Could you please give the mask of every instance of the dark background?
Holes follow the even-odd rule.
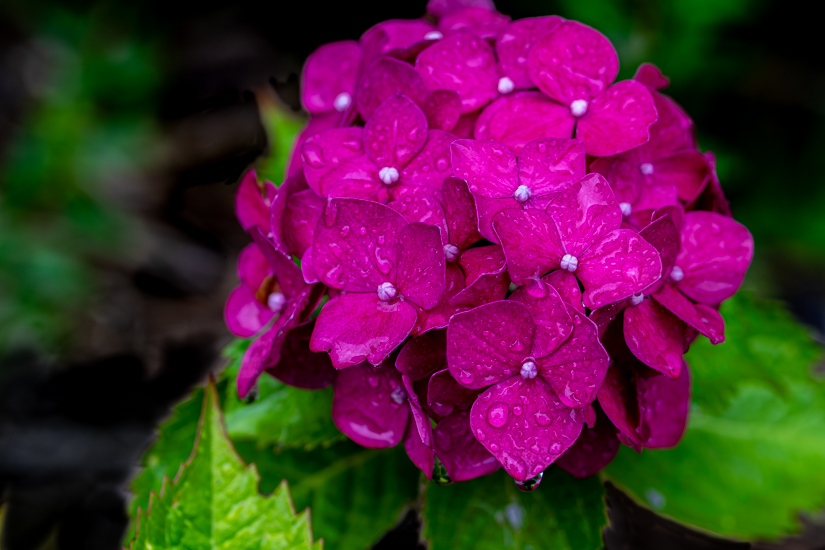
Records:
[[[367,5],[343,2],[201,2],[196,4],[165,0],[135,2],[95,1],[69,3],[6,0],[0,8],[0,494],[14,518],[14,541],[6,529],[8,548],[37,548],[54,525],[66,525],[47,543],[61,548],[115,548],[125,521],[123,488],[160,417],[217,363],[216,351],[230,340],[222,320],[223,300],[235,283],[234,260],[248,239],[233,218],[234,184],[243,170],[270,149],[253,92],[274,89],[285,109],[298,111],[298,78],[304,58],[323,42],[356,38],[381,19],[420,17],[426,2]],[[718,154],[720,179],[737,218],[749,227],[756,238],[756,256],[745,286],[763,296],[781,298],[817,336],[825,329],[825,173],[821,168],[825,146],[825,72],[820,22],[804,2],[753,0],[524,0],[498,2],[498,9],[514,18],[555,13],[596,26],[614,42],[622,60],[622,78],[630,78],[641,61],[653,61],[673,80],[669,92],[695,119],[701,146]],[[613,527],[606,537],[607,548],[737,548],[678,527],[634,505],[612,488],[608,493]],[[825,548],[823,530],[812,523],[806,535],[781,547],[799,549]],[[414,515],[383,543],[389,549],[416,542]]]

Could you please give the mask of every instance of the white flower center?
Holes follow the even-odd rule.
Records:
[[[565,254],[561,260],[560,267],[572,273],[577,269],[578,265],[578,260],[576,257],[569,254]]]
[[[338,94],[334,100],[334,107],[338,112],[342,112],[346,110],[350,106],[352,102],[352,98],[350,94],[346,92],[343,92]]]
[[[670,273],[670,278],[675,282],[681,281],[684,277],[684,273],[682,269],[678,266],[674,266]]]
[[[444,250],[446,259],[449,262],[453,262],[458,258],[460,251],[458,247],[452,244],[448,244],[443,246]]]
[[[520,372],[521,376],[525,379],[532,379],[536,377],[538,373],[536,362],[529,360],[522,364]]]
[[[580,117],[584,115],[587,111],[588,107],[588,101],[581,99],[572,102],[570,105],[571,112],[574,117]]]
[[[424,35],[424,39],[429,40],[437,40],[443,38],[443,34],[441,32],[437,31],[434,30],[429,32]]]
[[[267,301],[267,307],[274,312],[279,313],[283,308],[286,302],[286,298],[284,294],[280,292],[273,292],[268,296]]]
[[[389,301],[395,298],[397,294],[397,290],[393,283],[385,282],[378,286],[377,291],[379,299],[383,301]]]
[[[651,163],[645,162],[647,163],[642,163],[639,167],[640,172],[644,175],[649,175],[653,173],[654,169],[653,165]]]
[[[639,305],[642,301],[643,301],[644,297],[643,293],[633,294],[629,299],[629,303],[633,306]]]
[[[401,404],[409,397],[403,387],[399,386],[392,390],[391,395],[391,399],[397,404]]]
[[[397,169],[393,167],[382,167],[379,172],[379,177],[385,185],[391,185],[398,181],[399,177],[399,173]]]
[[[629,216],[632,212],[632,207],[631,203],[623,202],[619,204],[620,209],[624,217],[625,216]]]
[[[514,194],[515,199],[520,202],[525,202],[531,198],[532,192],[530,188],[525,185],[519,185]]]
[[[499,93],[504,94],[509,94],[514,90],[515,86],[514,82],[510,78],[505,76],[500,79],[498,83],[498,89]]]

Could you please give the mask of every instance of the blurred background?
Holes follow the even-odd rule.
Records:
[[[55,2],[38,0],[6,0],[0,6],[0,423],[16,414],[17,432],[0,431],[0,496],[19,495],[48,522],[82,510],[107,518],[86,528],[101,541],[123,523],[121,486],[158,417],[211,365],[212,357],[202,349],[217,350],[230,339],[221,319],[224,299],[236,281],[233,262],[248,239],[234,219],[233,198],[238,177],[250,164],[277,180],[286,150],[278,150],[278,132],[301,124],[298,85],[303,59],[323,42],[356,38],[381,19],[421,17],[426,2],[383,3],[370,9],[350,2],[201,2],[196,5],[172,0]],[[821,168],[825,146],[825,66],[820,39],[820,23],[801,2],[770,0],[500,0],[497,8],[515,18],[554,13],[595,26],[614,42],[622,63],[620,78],[629,78],[642,61],[655,62],[673,82],[667,91],[695,118],[701,148],[716,152],[720,179],[736,218],[749,227],[756,239],[756,257],[745,285],[762,296],[782,299],[816,335],[825,331],[825,173]],[[83,409],[86,421],[108,426],[90,445],[102,458],[121,449],[121,461],[93,471],[88,458],[60,450],[53,461],[22,470],[7,450],[32,444],[29,435]],[[174,377],[173,391],[148,386],[143,372]],[[136,430],[133,439],[111,439],[127,425]],[[79,476],[71,464],[87,464],[90,470]],[[57,430],[51,437],[73,437],[68,430]],[[98,402],[109,399],[112,411],[100,409]],[[121,412],[128,402],[141,411]],[[62,487],[59,499],[49,488]]]

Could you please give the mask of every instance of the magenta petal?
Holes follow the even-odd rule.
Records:
[[[432,427],[429,419],[424,411],[414,390],[412,381],[407,376],[402,375],[403,386],[411,409],[411,414],[417,428],[421,441],[425,446],[432,447]]]
[[[606,156],[618,154],[643,144],[650,139],[649,127],[656,122],[658,115],[650,91],[643,85],[637,82],[628,80],[616,83],[597,96],[589,103],[587,114],[579,120],[576,131],[576,138],[583,142],[589,155],[598,156]]]
[[[729,204],[725,197],[718,178],[715,167],[716,163],[715,155],[708,150],[704,155],[711,170],[711,175],[710,180],[699,197],[689,205],[692,210],[706,210],[719,213],[728,217],[732,217],[732,215]]]
[[[357,443],[365,447],[374,448],[392,447],[399,443],[404,435],[410,410],[407,400],[403,398],[403,387],[400,375],[389,365],[382,365],[374,367],[364,363],[339,372],[334,383],[334,394],[332,406],[332,417],[338,429]]]
[[[469,139],[473,138],[474,128],[476,122],[479,116],[482,112],[482,108],[470,113],[462,114],[456,124],[451,131],[456,137],[463,139]]]
[[[256,292],[263,283],[266,277],[272,274],[270,265],[258,246],[253,242],[244,247],[239,255],[238,259],[237,268],[238,276],[242,283],[249,288],[252,292]]]
[[[431,411],[441,417],[447,416],[458,410],[465,410],[470,408],[482,390],[465,388],[453,378],[447,368],[434,373],[429,382],[427,395],[428,405]]]
[[[256,228],[249,232],[253,240],[267,260],[273,274],[280,288],[287,297],[294,295],[302,291],[306,285],[301,271],[292,260],[277,250],[272,242],[266,238],[260,228]]]
[[[414,420],[410,417],[408,421],[403,440],[404,447],[412,463],[423,472],[428,479],[432,479],[432,475],[434,468],[434,450],[423,443]]]
[[[489,198],[499,198],[512,196],[518,186],[518,170],[516,157],[509,149],[500,143],[490,140],[455,140],[451,146],[453,171],[454,176],[465,180],[474,196]]]
[[[344,179],[336,182],[328,186],[326,194],[327,198],[344,198],[359,199],[368,201],[377,202],[384,204],[391,198],[387,188],[382,182],[378,181],[352,180]]]
[[[563,19],[557,16],[546,16],[521,19],[510,23],[496,41],[496,49],[501,73],[512,81],[515,89],[524,89],[536,87],[529,75],[527,62],[529,51],[537,40],[544,34],[555,28]]]
[[[672,184],[677,188],[679,198],[684,201],[689,202],[696,198],[710,179],[710,168],[704,156],[697,151],[684,151],[659,159],[653,163],[653,172],[651,176],[655,180]]]
[[[574,329],[570,337],[556,350],[548,356],[538,359],[540,376],[545,378],[564,404],[575,408],[582,407],[592,402],[596,397],[608,367],[609,357],[599,340],[598,328],[593,322],[570,306],[568,310],[573,320]]]
[[[640,236],[657,249],[661,258],[663,275],[668,274],[673,266],[680,249],[680,239],[679,232],[675,223],[670,215],[666,215],[656,219],[645,227],[639,232]]]
[[[316,320],[316,325],[310,341],[310,349],[315,352],[328,351],[336,369],[342,369],[366,360],[375,365],[380,363],[396,348],[400,345],[409,334],[415,324],[417,315],[414,307],[406,302],[399,300],[391,303],[380,301],[377,294],[373,292],[368,294],[356,293],[343,294],[325,304]]]
[[[690,401],[690,373],[687,363],[683,361],[682,373],[677,380],[671,380],[663,375],[641,376],[637,378],[638,397],[642,412],[644,425],[649,433],[643,443],[646,448],[667,448],[676,446],[686,430]]]
[[[625,308],[623,329],[627,345],[633,354],[646,365],[674,379],[679,376],[684,348],[684,324],[673,314],[653,300],[646,299],[637,305]]]
[[[642,63],[638,68],[634,76],[634,80],[638,81],[656,90],[661,90],[666,88],[670,82],[669,78],[665,77],[658,67],[651,63]]]
[[[303,254],[304,247],[297,252],[290,250],[287,238],[294,239],[295,228],[291,226],[286,230],[284,220],[287,214],[289,200],[297,193],[307,191],[315,195],[308,187],[302,172],[296,175],[288,177],[278,189],[270,208],[270,220],[269,229],[271,233],[270,238],[277,250],[288,256],[294,253],[298,257]],[[317,218],[310,223],[308,242],[311,242],[311,232],[314,228]],[[303,232],[299,232],[297,238],[303,235]],[[322,198],[317,200],[323,202]]]
[[[361,49],[356,41],[340,41],[323,45],[316,50],[307,58],[302,74],[301,97],[305,109],[312,114],[319,114],[331,111],[342,111],[348,107],[352,100],[361,59]]]
[[[446,262],[439,227],[418,223],[410,223],[400,231],[398,249],[397,288],[400,295],[424,309],[431,309],[437,305],[445,288]]]
[[[582,430],[583,416],[581,412],[565,407],[541,376],[528,381],[520,376],[513,376],[486,390],[475,402],[471,411],[471,422],[472,432],[485,448],[492,453],[510,475],[519,482],[538,475],[574,443]]]
[[[494,40],[508,25],[510,18],[494,10],[490,10],[482,7],[467,7],[444,16],[439,22],[438,28],[445,36],[461,32],[469,33],[488,40]]]
[[[459,264],[466,276],[465,288],[456,294],[450,301],[451,305],[459,307],[473,307],[494,301],[503,299],[509,287],[510,279],[506,271],[506,262],[501,246],[485,246],[465,250],[459,259]]]
[[[301,258],[301,272],[305,282],[308,284],[312,284],[320,282],[320,280],[314,267],[312,260],[312,247],[306,249],[306,250]]]
[[[399,93],[406,95],[420,105],[429,94],[420,76],[410,64],[390,57],[379,57],[371,62],[358,83],[358,92],[356,96],[356,101],[359,113],[364,120],[369,120],[379,105],[392,96]]]
[[[309,188],[292,194],[287,200],[281,223],[284,242],[291,253],[299,257],[311,246],[313,234],[315,228],[323,210],[325,201]]]
[[[246,285],[240,285],[231,292],[226,302],[224,310],[224,318],[228,329],[236,336],[246,338],[253,336],[265,326],[275,313],[257,301],[253,292]]]
[[[439,89],[431,91],[421,105],[421,107],[426,116],[429,128],[449,131],[453,129],[460,118],[462,105],[460,95],[456,92],[452,90]]]
[[[431,14],[437,18],[441,18],[455,11],[468,7],[478,7],[490,10],[496,10],[492,0],[428,0],[426,9],[427,13]]]
[[[420,336],[409,339],[402,348],[396,360],[395,365],[398,371],[412,380],[417,381],[425,378],[437,370],[441,369],[446,361],[446,330],[432,330]]]
[[[340,180],[345,179],[372,181],[377,178],[378,168],[367,158],[362,149],[362,129],[357,127],[335,128],[324,131],[308,138],[301,147],[301,156],[304,168],[304,174],[308,184],[319,196],[326,197],[330,186]]]
[[[685,215],[681,236],[681,251],[675,262],[684,274],[684,278],[678,282],[678,289],[697,302],[715,305],[732,296],[740,286],[753,256],[753,239],[747,228],[732,219],[716,213],[693,211]]]
[[[444,38],[431,45],[421,52],[416,61],[416,69],[429,89],[449,89],[460,93],[462,105],[462,113],[468,113],[481,108],[498,96],[498,79],[495,63],[495,57],[491,47],[482,39],[468,33],[458,33]]]
[[[527,186],[531,190],[533,195],[545,195],[562,192],[580,179],[585,177],[586,171],[585,148],[578,140],[561,138],[543,138],[528,142],[519,154],[518,162],[519,168],[519,184]]]
[[[363,134],[364,148],[368,157],[378,168],[391,167],[401,171],[421,149],[427,138],[427,126],[426,117],[418,106],[407,95],[395,94],[382,102],[366,123]]]
[[[642,431],[638,399],[635,371],[630,367],[614,365],[609,368],[602,386],[598,394],[599,405],[611,421],[624,437],[623,442],[640,453],[642,444],[640,431]],[[665,378],[662,374],[658,376]]]
[[[724,341],[724,333],[725,325],[722,316],[712,307],[701,304],[695,304],[678,291],[671,283],[665,283],[652,297],[671,312],[692,327],[710,339],[713,344],[718,344]]]
[[[288,332],[281,348],[281,357],[277,364],[271,367],[267,368],[266,372],[281,381],[292,386],[307,389],[321,389],[332,383],[335,377],[336,371],[332,365],[329,356],[325,353],[314,353],[309,348],[309,341],[314,328],[314,321],[299,326]]]
[[[619,69],[618,55],[609,40],[595,29],[574,21],[564,21],[539,39],[529,53],[528,60],[529,73],[533,81],[541,91],[568,107],[574,100],[588,100],[604,91],[615,79]]]
[[[505,254],[511,279],[517,285],[522,284],[528,279],[534,278],[559,267],[559,263],[564,253],[558,232],[552,218],[544,212],[534,209],[524,210],[512,209],[501,211],[496,217],[493,223],[493,227],[500,241]]]
[[[621,211],[608,182],[599,174],[589,174],[570,187],[549,204],[546,211],[554,220],[566,252],[578,257],[592,245],[612,231],[619,229],[622,218]]]
[[[430,130],[427,135],[427,139],[423,147],[418,153],[400,173],[400,183],[428,187],[434,190],[440,190],[444,179],[451,175],[452,169],[450,147],[456,136],[441,130]]]
[[[635,164],[646,162],[651,162],[666,156],[676,151],[696,149],[693,123],[680,107],[671,99],[658,93],[652,92],[651,96],[658,114],[658,119],[650,128],[650,141],[626,153]]]
[[[505,144],[517,155],[526,143],[534,139],[550,137],[563,138],[572,138],[576,120],[572,115],[569,108],[552,101],[539,92],[520,92],[498,98],[483,111],[476,121],[474,135],[475,139],[491,139]]]
[[[445,213],[448,226],[449,241],[461,250],[465,249],[482,238],[478,231],[478,226],[475,202],[464,180],[454,177],[449,177],[443,181],[442,193]]]
[[[583,314],[585,313],[584,306],[582,303],[582,296],[577,278],[571,273],[565,270],[556,270],[544,277],[543,280],[554,287],[565,302],[573,307],[578,311]]]
[[[304,127],[293,141],[291,153],[287,163],[286,174],[288,177],[299,176],[303,175],[303,165],[301,157],[301,147],[307,139],[323,131],[337,127],[342,120],[342,115],[347,115],[347,112],[341,113],[336,111],[321,115],[312,115],[309,119]]]
[[[452,318],[447,330],[447,361],[451,375],[467,388],[481,388],[497,382],[520,372],[522,362],[529,356],[533,342],[534,324],[533,319],[526,307],[514,301],[497,301],[457,314]]]
[[[445,289],[435,307],[427,310],[418,309],[418,320],[411,335],[418,336],[434,329],[445,328],[448,324],[451,317],[456,313],[485,302],[466,304],[452,304],[452,298],[464,290],[465,286],[465,277],[458,265],[454,261],[446,264],[446,278]]]
[[[476,209],[477,226],[481,235],[488,240],[499,245],[499,239],[492,226],[492,223],[498,213],[505,210],[522,208],[522,204],[513,197],[497,198],[492,199],[483,197],[478,195],[474,197]]]
[[[373,33],[382,35],[378,40],[380,44],[376,53],[393,55],[400,54],[419,42],[426,40],[426,35],[435,30],[435,26],[423,19],[406,20],[402,19],[394,19],[381,22],[368,29],[361,38],[362,43],[366,42],[371,43],[377,38],[368,36]]]
[[[574,444],[556,461],[556,465],[577,478],[585,478],[596,474],[609,464],[615,457],[621,444],[617,438],[617,430],[601,409],[597,407],[597,420],[594,427],[582,430],[581,434]]]
[[[558,348],[570,335],[573,331],[573,321],[566,305],[555,289],[540,279],[534,279],[529,281],[510,295],[509,299],[519,302],[526,306],[534,318],[536,329],[532,350],[532,357],[544,357]]]
[[[465,481],[490,474],[498,470],[501,466],[498,460],[474,437],[471,427],[470,412],[465,410],[455,412],[444,418],[437,424],[434,435],[434,447],[437,455],[444,466],[450,479],[455,482]]]
[[[316,273],[328,286],[354,292],[376,292],[379,285],[385,282],[395,282],[396,272],[396,252],[402,229],[407,223],[400,214],[381,204],[354,199],[330,199],[315,229],[312,259]],[[358,269],[351,268],[358,265]]]
[[[409,195],[399,200],[388,203],[387,206],[399,213],[409,222],[418,222],[434,226],[439,228],[441,232],[442,245],[447,244],[448,231],[447,230],[447,223],[442,205],[434,195],[418,194],[416,195]]]
[[[625,203],[632,204],[636,202],[643,188],[646,184],[645,179],[636,164],[628,160],[624,154],[618,157],[607,167],[605,176],[608,180],[616,198],[621,203]]]
[[[608,234],[581,257],[576,274],[586,288],[583,299],[584,305],[593,310],[606,304],[618,301],[640,292],[654,283],[660,278],[662,270],[661,260],[656,249],[632,230],[620,229]]]
[[[235,208],[236,216],[243,228],[248,231],[252,227],[269,228],[269,205],[265,201],[263,193],[270,194],[269,187],[275,188],[271,183],[263,183],[259,186],[255,170],[248,170],[241,180],[235,198]],[[274,196],[274,192],[270,193]]]

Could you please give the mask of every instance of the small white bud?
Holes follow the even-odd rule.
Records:
[[[638,305],[642,302],[644,298],[644,294],[642,293],[632,295],[629,299],[629,301],[630,305],[634,306]]]
[[[334,100],[334,107],[338,112],[342,112],[346,110],[350,106],[352,102],[352,98],[350,94],[346,92],[340,92]]]
[[[429,40],[437,40],[443,38],[443,34],[441,32],[437,31],[434,30],[429,32],[424,35],[424,39]]]
[[[575,272],[578,266],[578,260],[576,257],[569,254],[565,254],[562,259],[560,263],[560,267],[572,273]]]
[[[580,117],[584,115],[587,111],[588,107],[588,101],[581,99],[573,101],[570,105],[571,113],[574,117]]]
[[[651,163],[645,162],[646,163],[642,163],[639,167],[640,172],[644,175],[649,175],[653,173],[654,169],[653,165]]]
[[[268,308],[274,312],[279,313],[283,308],[286,302],[286,298],[284,294],[280,292],[274,292],[268,295],[267,304]]]
[[[448,262],[453,262],[459,257],[460,251],[458,247],[452,244],[448,244],[444,246],[445,257]]]
[[[674,266],[670,273],[670,279],[676,282],[681,281],[684,277],[684,273],[682,269],[678,266]]]
[[[510,78],[505,76],[500,79],[498,83],[498,92],[502,94],[508,94],[512,92],[515,87],[515,83]]]
[[[629,216],[632,212],[632,207],[631,203],[623,202],[619,204],[619,206],[623,216]]]
[[[378,286],[377,291],[379,299],[383,301],[389,301],[395,298],[397,294],[397,289],[392,283],[386,282]]]
[[[521,376],[525,379],[532,379],[536,377],[538,373],[537,366],[535,362],[530,360],[522,364],[520,372]]]
[[[399,386],[392,390],[391,394],[391,398],[396,404],[400,404],[407,400],[408,396],[406,392],[403,387]]]
[[[530,188],[525,185],[519,185],[514,194],[515,199],[520,202],[525,202],[531,198],[532,192]]]
[[[393,167],[382,167],[379,172],[379,177],[385,185],[391,185],[398,181],[399,177],[399,173],[397,169]]]

